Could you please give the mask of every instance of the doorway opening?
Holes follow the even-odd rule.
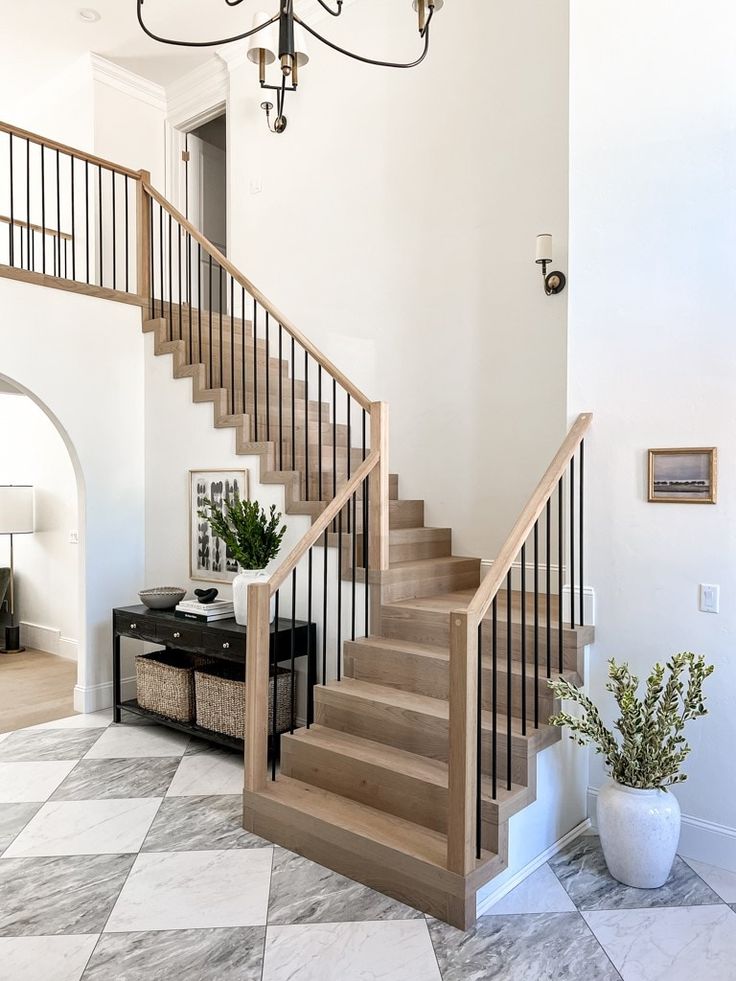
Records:
[[[70,452],[52,419],[36,401],[10,381],[0,378],[0,429],[3,433],[3,451],[0,461],[0,485],[24,488],[29,493],[31,518],[24,524],[23,533],[13,535],[14,567],[13,588],[11,593],[10,534],[0,535],[0,632],[12,622],[21,629],[13,650],[0,654],[0,733],[72,716],[82,633],[80,594],[79,496],[77,476]],[[3,528],[14,526],[9,513]]]
[[[224,111],[202,124],[185,132],[185,150],[183,156],[185,171],[185,215],[199,231],[223,253],[227,255],[228,221],[227,202],[227,120]],[[202,254],[199,258],[202,296],[208,299],[207,307],[214,312],[228,312],[228,297],[222,295],[221,285],[207,255]]]

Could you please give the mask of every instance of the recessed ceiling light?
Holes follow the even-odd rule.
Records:
[[[99,21],[101,18],[101,14],[96,10],[92,8],[81,8],[78,12],[79,19],[86,23],[93,23]]]

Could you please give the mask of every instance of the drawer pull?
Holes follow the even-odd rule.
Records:
[[[176,639],[180,639],[181,635],[179,631],[173,633],[173,638]]]
[[[222,649],[225,650],[229,650],[230,648],[230,643],[228,642],[224,642],[222,646]]]
[[[131,623],[130,625],[130,629],[132,630],[136,630],[137,628],[137,623]]]

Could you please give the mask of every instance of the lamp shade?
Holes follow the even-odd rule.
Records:
[[[259,63],[261,52],[265,55],[266,64],[271,65],[276,59],[276,46],[273,26],[265,28],[250,37],[247,55],[248,59],[255,64]],[[264,12],[260,11],[253,16],[252,29],[266,25],[272,18]]]
[[[537,236],[536,245],[536,262],[550,262],[552,259],[552,234],[541,234]]]
[[[0,485],[0,534],[26,534],[34,532],[34,498],[33,487],[28,485],[14,486]]]

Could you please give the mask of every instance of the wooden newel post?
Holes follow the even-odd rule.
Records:
[[[150,171],[140,170],[136,188],[137,266],[136,290],[139,296],[148,300],[151,295],[150,272],[151,251],[152,247],[150,229],[151,229],[150,216],[151,200],[145,190],[144,183],[150,184],[151,178]]]
[[[478,644],[476,623],[465,611],[452,611],[450,615],[450,646],[448,794],[448,869],[460,875],[467,875],[475,868],[476,854],[475,814],[476,810],[477,697]]]
[[[257,792],[264,788],[267,780],[268,762],[268,734],[270,651],[270,587],[268,583],[253,583],[248,588],[248,618],[246,646],[245,737],[245,777],[244,786],[246,791]]]
[[[370,519],[369,552],[372,571],[386,571],[389,567],[389,415],[388,404],[383,402],[372,402],[370,409],[370,441],[371,450],[378,450],[381,458],[369,477]]]

